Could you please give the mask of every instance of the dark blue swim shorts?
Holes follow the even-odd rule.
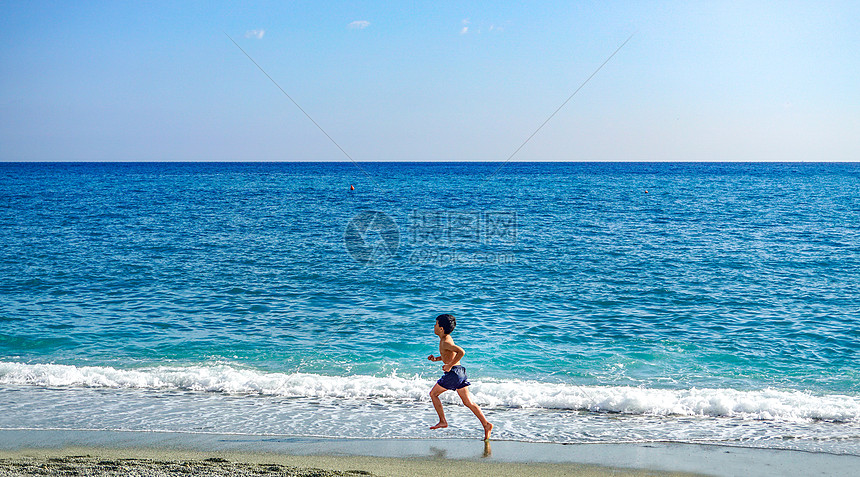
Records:
[[[455,390],[463,388],[470,385],[467,379],[465,367],[458,365],[452,367],[450,371],[446,372],[436,383],[449,390]]]

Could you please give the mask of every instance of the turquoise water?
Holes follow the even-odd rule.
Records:
[[[432,319],[444,311],[458,317],[455,341],[467,351],[465,360],[475,398],[498,424],[498,438],[550,441],[695,440],[860,454],[860,164],[683,164],[473,163],[77,164],[6,164],[0,164],[0,395],[0,428],[154,429],[366,437],[427,437],[424,421],[435,418],[426,393],[441,371],[425,357],[437,349]],[[470,436],[477,424],[469,414],[461,414],[461,425],[438,437]],[[201,419],[202,407],[221,410]]]

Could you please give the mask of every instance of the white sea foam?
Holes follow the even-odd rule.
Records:
[[[845,422],[860,422],[860,397],[844,395],[815,395],[801,391],[713,389],[661,389],[620,386],[581,386],[570,384],[494,380],[474,382],[470,388],[475,401],[483,406],[502,408],[535,408],[625,413],[635,415],[725,417],[764,420],[793,421],[818,420]],[[434,381],[416,377],[330,376],[301,373],[268,373],[226,365],[145,368],[132,370],[107,367],[81,367],[65,365],[0,362],[0,384],[48,387],[82,387],[161,390],[181,390],[220,393],[256,394],[289,397],[412,401],[429,400],[428,392]],[[451,392],[447,399],[456,399]]]

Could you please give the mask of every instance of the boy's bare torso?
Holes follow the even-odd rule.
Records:
[[[460,361],[457,357],[457,350],[461,349],[455,345],[453,339],[449,336],[440,339],[439,351],[444,365],[455,366],[460,365]]]

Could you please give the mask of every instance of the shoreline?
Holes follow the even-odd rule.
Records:
[[[34,474],[53,476],[68,475],[69,470],[81,475],[118,475],[159,476],[179,472],[205,476],[273,476],[318,477],[382,476],[399,477],[446,476],[553,477],[568,476],[595,477],[614,476],[618,477],[649,476],[693,476],[698,474],[606,467],[586,464],[490,462],[463,460],[452,461],[443,457],[385,457],[330,455],[294,455],[227,451],[215,452],[145,448],[124,448],[71,447],[59,449],[23,449],[16,451],[0,451],[0,475],[31,475],[25,472],[15,473],[16,469],[38,469]]]
[[[502,475],[535,477],[561,475],[601,476],[606,475],[810,475],[845,475],[860,467],[860,457],[803,451],[752,448],[710,444],[651,443],[608,444],[557,444],[510,441],[489,441],[444,438],[428,439],[341,439],[252,435],[121,431],[37,430],[0,430],[0,475],[22,475],[2,473],[8,463],[30,461],[48,465],[50,459],[66,459],[61,465],[93,470],[92,464],[110,460],[115,467],[123,459],[138,459],[159,463],[154,467],[163,472],[171,466],[195,462],[204,467],[232,466],[247,467],[248,473],[260,472],[259,464],[273,464],[284,467],[338,471],[358,470],[376,475],[399,476],[428,475]],[[88,456],[77,463],[68,461],[68,456]],[[206,462],[206,459],[224,459],[229,462]],[[202,475],[222,475],[229,470],[222,469],[216,473]]]

